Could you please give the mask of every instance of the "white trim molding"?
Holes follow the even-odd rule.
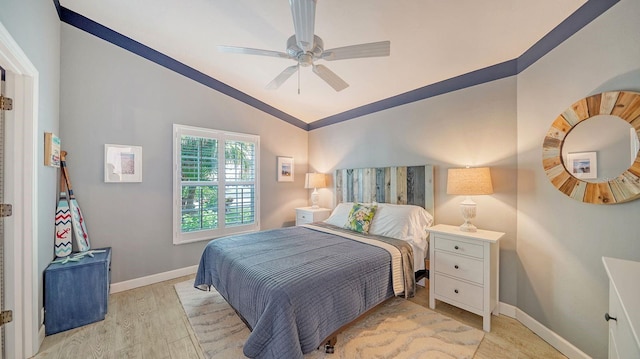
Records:
[[[198,264],[193,266],[187,267],[165,272],[116,283],[110,285],[110,293],[115,293],[161,282],[193,274],[197,272]]]
[[[500,310],[500,314],[516,319],[522,324],[570,359],[590,359],[591,357],[586,354],[569,342],[536,320],[520,309],[512,305],[500,302],[499,306]]]
[[[13,269],[6,272],[5,290],[6,305],[14,311],[14,321],[6,326],[6,354],[8,358],[17,358],[30,357],[36,354],[40,345],[39,335],[38,300],[37,239],[37,228],[35,224],[37,201],[37,141],[39,74],[37,70],[4,26],[0,22],[0,65],[6,72],[6,95],[13,98],[13,110],[5,112],[6,130],[5,139],[5,202],[13,204],[13,216],[5,219],[5,267]]]

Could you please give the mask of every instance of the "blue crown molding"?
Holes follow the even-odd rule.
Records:
[[[308,124],[253,97],[190,67],[149,47],[93,21],[60,5],[59,0],[53,0],[61,21],[89,33],[189,78],[206,86],[300,128],[308,131],[335,124],[370,114],[465,88],[519,74],[582,28],[621,0],[589,0],[571,15],[520,56],[515,59],[474,71],[369,104],[318,120]]]
[[[516,60],[510,60],[505,62],[474,71],[429,85],[401,94],[369,104],[338,114],[318,120],[309,124],[309,130],[312,130],[349,120],[354,118],[421,100],[480,84],[496,80],[515,75],[517,67]]]
[[[523,71],[592,21],[598,17],[621,0],[589,0],[582,6],[521,55],[518,59],[518,73]]]
[[[59,19],[62,20],[62,13],[61,6],[59,0],[53,0],[54,5],[56,9]]]

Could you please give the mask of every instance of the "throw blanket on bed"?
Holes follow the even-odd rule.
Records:
[[[243,318],[252,331],[243,349],[245,356],[252,358],[302,358],[303,354],[313,351],[331,334],[386,299],[394,295],[391,271],[391,255],[387,250],[330,233],[303,227],[290,227],[222,238],[211,241],[203,252],[194,285],[199,288],[213,285],[218,291]],[[405,263],[411,267],[413,257],[409,245],[399,240],[387,239],[403,249],[401,253],[409,253]],[[410,296],[414,291],[415,281],[411,281],[411,287],[403,290]],[[331,230],[339,231],[339,227],[331,226]]]
[[[365,235],[348,229],[338,227],[322,222],[317,222],[301,226],[329,233],[336,234],[341,236],[368,244],[380,247],[388,251],[391,256],[391,265],[393,289],[396,296],[408,294],[404,297],[409,298],[415,296],[415,275],[413,253],[413,248],[406,242],[387,237],[369,234]]]

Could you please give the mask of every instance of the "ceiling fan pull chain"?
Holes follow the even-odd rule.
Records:
[[[300,95],[300,66],[299,64],[297,68],[298,70],[298,95]]]

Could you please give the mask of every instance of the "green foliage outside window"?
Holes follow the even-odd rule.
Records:
[[[225,225],[237,225],[255,222],[255,199],[254,182],[256,177],[255,150],[255,144],[249,142],[235,141],[226,141],[224,149],[224,179],[226,183],[225,190],[225,214],[219,215],[218,210],[219,188],[218,143],[217,139],[186,136],[182,136],[181,147],[182,187],[182,215],[181,226],[182,232],[187,232],[218,228],[220,219],[224,218]]]

